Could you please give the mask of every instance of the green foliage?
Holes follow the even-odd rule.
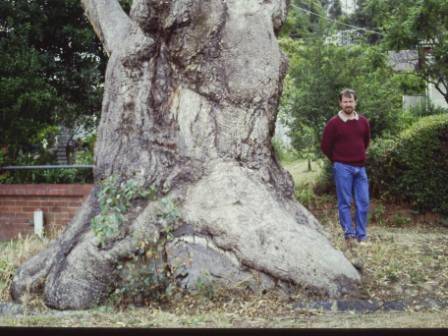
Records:
[[[311,38],[316,32],[320,32],[323,28],[322,22],[317,15],[310,13],[312,12],[324,16],[325,14],[325,1],[307,0],[291,0],[290,6],[287,19],[282,28],[281,35],[283,37],[289,37],[294,39],[305,38]]]
[[[328,11],[330,18],[334,19],[338,19],[342,14],[342,8],[340,0],[333,0],[329,6]]]
[[[169,267],[166,262],[164,250],[166,243],[173,239],[173,231],[175,223],[180,216],[178,208],[170,198],[166,197],[159,200],[157,215],[157,223],[161,226],[160,237],[157,242],[149,242],[145,239],[141,239],[138,253],[125,263],[116,267],[119,274],[119,286],[117,286],[111,297],[113,304],[125,305],[130,304],[145,305],[155,300],[159,302],[167,299],[174,294],[175,286]],[[150,193],[144,193],[138,192],[145,197],[149,197],[155,200],[155,191],[152,189]]]
[[[119,273],[119,281],[120,285],[113,292],[110,297],[111,302],[115,305],[127,305],[132,304],[141,305],[145,305],[155,301],[162,301],[170,296],[170,284],[173,282],[165,270],[163,258],[160,254],[156,256],[151,255],[149,259],[146,255],[140,256],[133,256],[131,260],[117,266],[117,270]]]
[[[322,168],[320,173],[316,181],[313,189],[315,193],[319,195],[335,193],[335,187],[333,175],[333,170],[332,163],[327,159],[326,158],[323,162]]]
[[[314,152],[319,153],[318,147],[323,129],[327,121],[339,111],[338,100],[338,94],[344,87],[353,87],[358,93],[358,111],[370,119],[372,136],[374,138],[386,132],[395,132],[399,126],[398,113],[401,107],[401,99],[402,93],[398,84],[400,75],[394,74],[386,64],[384,54],[380,48],[365,45],[338,46],[326,42],[324,38],[316,37],[315,41],[304,43],[285,39],[280,43],[290,58],[290,70],[289,75],[293,84],[287,84],[286,89],[287,96],[282,99],[281,112],[287,114],[294,148],[299,151],[306,147],[312,147]]]
[[[447,37],[448,29],[448,2],[444,0],[407,0],[403,1],[385,0],[369,0],[373,4],[382,4],[383,10],[377,14],[379,23],[385,35],[384,42],[387,48],[395,50],[406,49],[417,49],[419,52],[419,66],[416,71],[424,78],[435,85],[448,103],[448,93],[447,89],[448,81],[448,41]]]
[[[40,131],[50,125],[64,124],[70,127],[82,116],[98,114],[101,104],[103,75],[106,62],[106,57],[99,42],[84,15],[79,0],[46,0],[24,1],[5,0],[0,2],[0,85],[0,144],[9,144],[8,156],[14,161],[20,150],[28,150],[26,146],[38,144]]]
[[[51,125],[40,129],[35,135],[34,139],[31,141],[34,145],[17,151],[12,158],[9,152],[10,147],[6,145],[0,154],[0,166],[6,166],[10,165],[17,166],[28,166],[45,165],[56,162],[56,150],[55,141],[60,132],[60,127]],[[53,184],[60,183],[93,183],[93,174],[92,169],[86,168],[53,168],[51,169],[39,169],[13,170],[5,171],[0,174],[0,183],[10,183],[14,184],[31,183],[35,184],[40,183],[49,183]],[[72,154],[75,158],[73,163],[78,164],[93,164],[93,149],[95,141],[95,134],[91,134],[82,140],[78,141],[79,145]]]
[[[448,186],[446,182],[448,178],[448,135],[448,113],[421,118],[408,129],[400,133],[398,137],[381,139],[373,143],[369,151],[368,170],[374,196],[375,195],[408,201],[416,210],[437,212],[448,215]]]
[[[87,168],[80,169],[76,168],[54,168],[52,169],[41,169],[21,170],[7,171],[0,173],[0,184],[21,184],[25,183],[38,184],[56,184],[93,183],[93,177],[92,170]]]
[[[216,293],[215,287],[213,283],[210,278],[210,275],[207,273],[202,273],[197,279],[195,285],[196,290],[198,295],[202,296],[211,300],[215,297]]]
[[[180,216],[179,210],[171,198],[165,197],[160,200],[159,211],[156,216],[159,218],[159,224],[161,219],[162,222],[166,232],[169,233],[170,228],[166,227],[173,224]]]
[[[425,80],[415,73],[411,72],[410,73],[402,72],[403,73],[396,74],[395,77],[397,79],[396,84],[405,95],[425,95],[427,84]]]
[[[294,129],[291,133],[292,141],[293,148],[299,152],[304,159],[311,160],[316,159],[318,154],[316,151],[317,148],[315,144],[319,142],[313,129],[306,125],[301,125],[298,129]]]
[[[448,95],[447,87],[448,83],[448,55],[447,51],[448,45],[447,35],[448,29],[448,3],[444,0],[405,0],[401,1],[389,0],[357,0],[357,11],[350,18],[350,23],[380,32],[380,34],[366,33],[368,41],[372,43],[382,43],[385,50],[399,50],[408,49],[419,50],[419,65],[415,72],[426,81],[432,82],[448,102]]]
[[[326,20],[321,18],[313,25],[314,29],[304,29],[310,26],[306,23],[307,11],[294,9],[294,5],[302,8],[310,3],[295,1],[293,5],[285,32],[282,36],[280,43],[282,48],[288,55],[290,62],[289,72],[285,82],[285,90],[281,101],[280,112],[289,123],[294,146],[299,153],[310,146],[318,153],[319,141],[324,125],[339,110],[337,94],[344,87],[354,88],[358,94],[358,111],[369,118],[371,125],[373,138],[398,133],[413,120],[413,114],[401,113],[401,98],[403,94],[422,94],[426,84],[421,77],[407,73],[394,73],[387,63],[387,51],[392,48],[390,44],[377,45],[382,35],[371,32],[362,31],[369,44],[362,43],[362,39],[357,39],[357,44],[341,45],[330,43],[333,37],[337,38],[338,31]],[[415,4],[409,1],[399,4],[389,0],[358,0],[358,10],[349,18],[348,22],[374,30],[382,31],[391,21],[387,15],[394,12],[400,19],[393,22],[398,30],[401,26],[401,22],[406,19],[403,15],[409,12],[405,7],[418,7],[419,16],[425,7],[432,7],[425,15],[434,14],[434,8],[445,9],[440,0],[420,1]],[[329,2],[318,2],[313,5],[328,11]],[[307,136],[309,127],[314,131],[314,137]],[[321,13],[318,8],[308,8],[317,13]],[[300,30],[300,33],[293,33],[292,22],[296,30]],[[444,69],[438,69],[439,75],[444,73]],[[438,40],[446,40],[441,36],[437,36]],[[387,34],[387,41],[391,40]],[[414,40],[415,43],[422,40]]]
[[[448,109],[446,108],[439,107],[431,104],[426,104],[428,105],[420,105],[413,108],[411,108],[411,114],[415,117],[421,117],[433,115],[447,114],[448,113]]]
[[[408,128],[411,127],[414,122],[418,119],[422,117],[434,115],[444,114],[448,113],[448,109],[444,108],[435,106],[425,101],[424,103],[411,108],[410,109],[401,111],[398,116],[400,127],[399,131],[403,131]]]
[[[38,169],[16,170],[0,171],[0,184],[17,184],[30,183],[34,184],[45,183],[53,184],[62,183],[93,183],[93,174],[92,169],[86,168],[53,168],[51,169]],[[10,165],[21,166],[33,166],[43,164],[49,161],[51,162],[53,154],[39,147],[37,152],[34,154],[20,150],[15,161],[12,160],[0,151],[0,166],[6,166]]]
[[[281,161],[284,162],[291,162],[297,159],[298,157],[298,153],[292,148],[288,148],[278,139],[274,137],[271,142],[275,153],[277,158]]]
[[[384,19],[384,15],[388,15],[387,14],[390,8],[390,1],[376,0],[357,0],[356,3],[357,8],[354,13],[350,16],[349,21],[352,25],[359,26],[364,28],[369,31],[360,31],[365,36],[366,40],[369,44],[375,44],[380,42],[382,37],[381,26]]]
[[[125,219],[125,215],[132,204],[132,201],[138,198],[155,198],[155,189],[151,188],[144,190],[135,180],[129,180],[120,182],[116,176],[112,175],[101,182],[100,186],[100,190],[97,195],[100,209],[100,213],[92,219],[91,224],[92,230],[97,238],[100,247],[104,247],[110,241],[118,237],[122,232],[122,225]]]
[[[180,216],[178,208],[168,196],[159,200],[155,216],[157,223],[160,227],[160,238],[155,242],[151,242],[144,238],[136,238],[138,242],[138,248],[135,254],[131,254],[130,259],[117,266],[117,285],[110,297],[111,302],[115,305],[123,305],[134,304],[143,305],[155,300],[161,301],[171,295],[174,287],[164,255],[164,248],[166,243],[173,239],[173,231],[175,223]],[[146,191],[133,180],[119,182],[118,178],[113,175],[104,180],[101,184],[101,188],[98,194],[100,213],[92,219],[91,226],[98,242],[98,246],[104,248],[112,241],[122,236],[127,214],[135,200],[140,198],[156,200],[156,192],[153,187]]]
[[[368,214],[369,218],[368,222],[374,222],[378,225],[384,225],[385,223],[385,217],[386,209],[384,205],[380,202],[378,202],[373,209],[370,210]]]
[[[295,195],[297,200],[303,205],[308,208],[311,208],[316,200],[316,196],[311,186],[307,183],[304,183],[300,184],[296,184],[295,187]]]
[[[91,164],[95,161],[93,160],[94,152],[94,147],[96,140],[96,134],[91,134],[82,140],[82,143],[81,148],[74,153],[75,159],[75,163],[78,164]]]
[[[402,215],[403,214],[397,213],[393,215],[391,220],[392,224],[392,226],[399,227],[404,227],[408,226],[412,223],[412,219],[410,217]]]

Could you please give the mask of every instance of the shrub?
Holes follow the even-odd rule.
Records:
[[[400,133],[396,138],[381,139],[372,144],[369,151],[368,170],[371,183],[372,194],[407,201],[416,209],[422,211],[432,211],[444,214],[448,214],[448,168],[448,114],[440,114],[421,118],[409,128]]]
[[[59,131],[58,127],[51,126],[44,129],[39,133],[37,138],[33,140],[36,144],[24,149],[16,150],[14,146],[10,145],[4,146],[0,150],[0,168],[3,166],[31,166],[56,164],[56,155],[55,138]],[[63,168],[41,169],[34,168],[23,170],[0,170],[0,184],[16,184],[31,183],[35,184],[42,183],[93,183],[93,171],[89,168]],[[77,147],[72,154],[74,164],[84,164],[88,165],[93,163],[93,149],[95,142],[95,134],[91,134],[78,141]]]
[[[84,168],[85,169],[69,168],[57,168],[55,169],[41,169],[19,170],[0,172],[0,184],[24,184],[29,183],[34,184],[45,183],[54,184],[89,183],[93,183],[93,174],[92,169]]]
[[[129,210],[133,201],[139,198],[145,198],[154,199],[156,192],[152,187],[145,191],[135,180],[120,181],[116,175],[111,175],[100,183],[101,188],[97,195],[99,203],[100,213],[93,218],[91,222],[91,226],[98,242],[98,246],[104,247],[110,241],[118,237],[122,232],[125,215]]]

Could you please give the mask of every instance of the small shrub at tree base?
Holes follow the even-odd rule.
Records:
[[[126,305],[130,304],[145,305],[152,301],[162,301],[168,297],[175,287],[170,270],[166,262],[164,255],[165,244],[173,239],[173,229],[180,216],[179,211],[174,201],[167,196],[156,200],[156,191],[153,187],[146,189],[139,185],[135,180],[131,179],[120,181],[117,176],[113,175],[101,181],[98,198],[100,213],[92,219],[91,224],[92,230],[96,237],[99,248],[104,248],[124,234],[123,230],[126,223],[126,216],[137,199],[148,199],[152,201],[157,201],[157,205],[154,219],[160,230],[160,236],[157,242],[149,242],[143,237],[139,238],[138,248],[134,254],[130,255],[129,259],[117,265],[116,269],[117,285],[110,297],[111,303],[118,305]]]
[[[118,306],[125,306],[130,304],[134,304],[140,306],[146,305],[154,301],[160,302],[168,298],[169,294],[168,288],[171,288],[172,280],[165,270],[165,263],[160,253],[156,253],[157,256],[151,255],[150,259],[144,254],[141,256],[133,256],[132,260],[126,262],[117,266],[117,273],[119,286],[116,287],[110,298],[111,303]]]
[[[373,143],[369,151],[368,169],[372,192],[376,196],[385,198],[389,197],[394,199],[407,201],[418,211],[430,211],[443,214],[448,214],[448,171],[448,113],[421,118],[408,129],[402,132],[394,139],[382,139]]]
[[[210,279],[210,275],[206,273],[201,274],[197,279],[195,285],[198,294],[211,300],[213,299],[216,293],[215,294],[215,289],[213,283]]]
[[[98,241],[99,246],[104,247],[107,243],[120,235],[126,212],[129,210],[132,201],[138,198],[154,198],[156,191],[152,188],[145,190],[133,180],[119,182],[117,177],[113,175],[101,182],[101,188],[98,194],[100,213],[92,219],[91,223],[92,229]]]

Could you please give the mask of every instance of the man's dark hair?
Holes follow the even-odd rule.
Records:
[[[339,101],[342,101],[342,97],[344,97],[349,98],[353,96],[355,101],[357,100],[357,96],[355,91],[352,89],[345,88],[347,89],[343,89],[339,94]]]

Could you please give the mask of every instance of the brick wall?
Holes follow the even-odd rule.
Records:
[[[20,232],[22,235],[34,232],[33,221],[33,212],[39,209],[43,211],[44,215],[44,227],[46,231],[51,230],[66,225],[71,219],[91,190],[93,185],[69,184],[18,184],[14,185],[0,184],[0,240],[15,239]]]

